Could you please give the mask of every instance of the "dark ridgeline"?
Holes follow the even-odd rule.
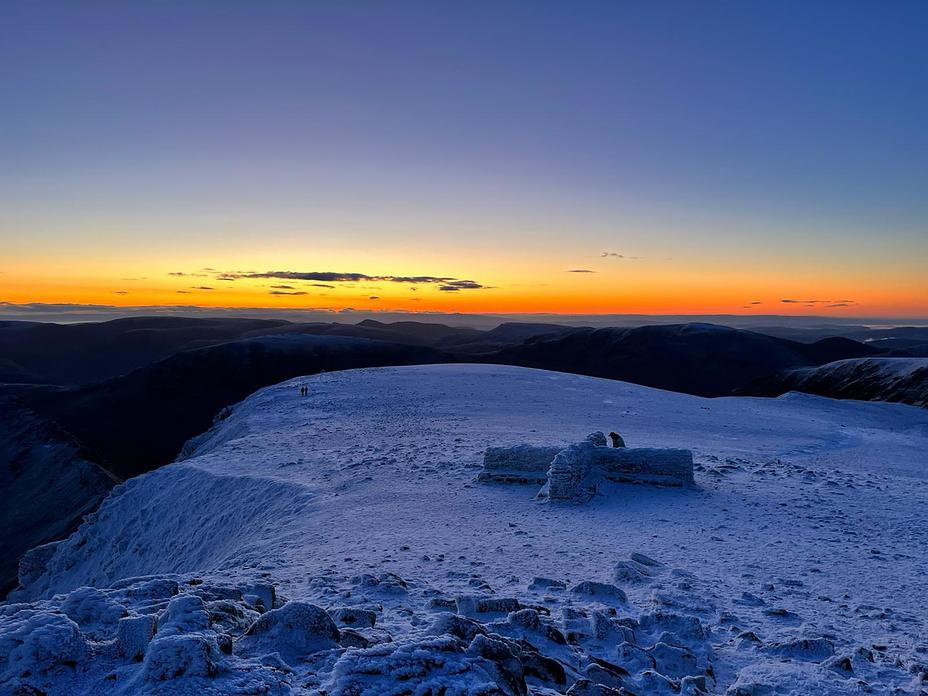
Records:
[[[444,348],[470,353],[490,352],[534,335],[564,329],[559,325],[508,323],[489,331],[431,323],[409,321],[388,323],[368,319],[356,324],[335,323],[294,323],[281,320],[218,318],[138,317],[96,323],[58,324],[21,321],[0,321],[0,382],[59,385],[84,385],[120,376],[181,351],[201,348],[237,339],[283,334],[331,335],[364,338],[408,345]]]
[[[63,385],[86,384],[118,376],[183,350],[230,340],[252,332],[271,331],[285,325],[284,321],[244,319],[205,319],[177,317],[137,317],[94,323],[60,324],[8,321],[0,322],[0,382],[25,382]]]
[[[18,396],[101,454],[109,467],[121,477],[130,477],[172,461],[189,438],[208,429],[214,416],[225,406],[236,403],[262,387],[307,374],[364,367],[448,362],[452,357],[430,348],[387,343],[358,338],[293,334],[242,339],[198,349],[186,350],[116,378],[88,386],[23,390]]]
[[[791,367],[817,365],[839,359],[874,355],[882,352],[857,341],[841,338],[828,338],[808,344],[769,336],[755,332],[708,324],[683,324],[651,326],[626,329],[612,328],[597,329],[581,328],[530,338],[522,343],[501,350],[493,356],[496,362],[616,379],[663,389],[710,397],[727,395],[748,381]]]

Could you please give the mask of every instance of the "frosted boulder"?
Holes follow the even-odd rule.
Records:
[[[654,661],[656,672],[675,679],[700,674],[696,655],[685,648],[658,641],[648,652]]]
[[[348,650],[336,663],[329,680],[322,685],[322,690],[330,696],[383,696],[387,694],[408,694],[447,693],[456,696],[525,696],[527,688],[510,651],[495,651],[496,646],[481,642],[472,644],[472,649],[466,649],[463,642],[448,635],[401,644],[389,643],[362,650]],[[476,636],[475,641],[484,637]]]
[[[162,636],[194,632],[208,629],[210,625],[209,616],[202,599],[195,595],[180,595],[171,600],[167,608],[158,620],[158,635]]]
[[[655,668],[655,661],[654,657],[642,648],[627,641],[624,641],[616,647],[616,656],[619,664],[631,673],[636,673]]]
[[[77,624],[64,615],[45,611],[27,609],[5,617],[0,624],[0,686],[8,684],[21,677],[36,677],[62,665],[73,667],[86,659],[89,651],[88,646]]]
[[[282,607],[268,612],[259,617],[239,642],[236,651],[246,655],[260,655],[277,651],[288,664],[294,664],[314,653],[337,647],[340,635],[338,628],[326,611],[316,605],[295,601],[288,603]]]
[[[613,579],[620,584],[641,584],[650,582],[660,569],[657,565],[653,566],[645,565],[634,560],[623,561],[618,562],[615,567],[613,573]]]
[[[261,614],[247,607],[242,603],[238,603],[234,601],[224,599],[206,602],[205,607],[207,611],[211,627],[216,630],[237,635],[244,633],[246,629],[250,627]]]
[[[504,693],[511,693],[520,696],[527,696],[528,690],[525,681],[524,669],[522,663],[510,647],[505,641],[484,635],[478,635],[473,640],[467,650],[468,655],[478,656],[490,662],[492,672],[498,685],[503,687]]]
[[[80,626],[82,631],[92,638],[98,640],[110,637],[114,634],[118,621],[127,614],[124,607],[114,601],[98,589],[90,587],[81,587],[68,594],[66,599],[61,606],[61,610]]]
[[[172,635],[156,638],[148,647],[144,663],[144,674],[146,679],[160,681],[185,677],[213,677],[219,674],[222,656],[214,637],[201,634],[189,634],[185,635]]]
[[[157,627],[156,617],[148,615],[125,617],[119,620],[116,635],[116,648],[119,655],[134,661],[140,660],[144,655],[148,646],[155,634]]]
[[[462,640],[471,640],[477,635],[481,635],[486,633],[486,629],[479,622],[457,614],[447,613],[442,613],[435,620],[426,632],[430,635],[448,635],[453,636]]]
[[[624,603],[628,600],[624,591],[614,585],[595,581],[583,581],[572,587],[570,591],[572,595],[603,600],[608,600],[608,602],[615,602]]]
[[[682,642],[691,647],[708,640],[708,630],[696,616],[658,610],[645,613],[638,617],[638,632],[643,636],[651,636],[656,639],[665,633],[672,634],[675,638],[674,643]]]
[[[562,581],[554,579],[535,576],[528,588],[531,591],[541,592],[546,591],[562,591],[566,589],[566,584]]]

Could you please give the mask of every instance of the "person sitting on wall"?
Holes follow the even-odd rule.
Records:
[[[627,447],[622,437],[618,433],[613,431],[609,433],[609,438],[611,439],[613,448],[622,448]]]

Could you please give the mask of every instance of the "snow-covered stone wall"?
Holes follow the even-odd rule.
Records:
[[[692,451],[683,449],[607,447],[605,436],[598,432],[588,436],[583,442],[562,447],[519,445],[507,448],[493,447],[487,449],[484,456],[484,467],[477,480],[483,482],[522,483],[543,484],[539,497],[550,500],[586,500],[594,494],[603,482],[638,483],[668,486],[688,486],[694,484]]]
[[[521,483],[526,484],[532,483],[541,485],[546,482],[548,469],[553,459],[564,448],[560,446],[536,446],[523,444],[510,447],[489,447],[484,454],[483,470],[478,476],[478,481],[487,482]]]

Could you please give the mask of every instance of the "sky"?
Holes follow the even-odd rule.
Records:
[[[440,2],[126,2],[6,0],[0,17],[0,302],[345,309],[436,312],[671,313],[811,314],[840,317],[928,317],[928,16],[924,2]]]

